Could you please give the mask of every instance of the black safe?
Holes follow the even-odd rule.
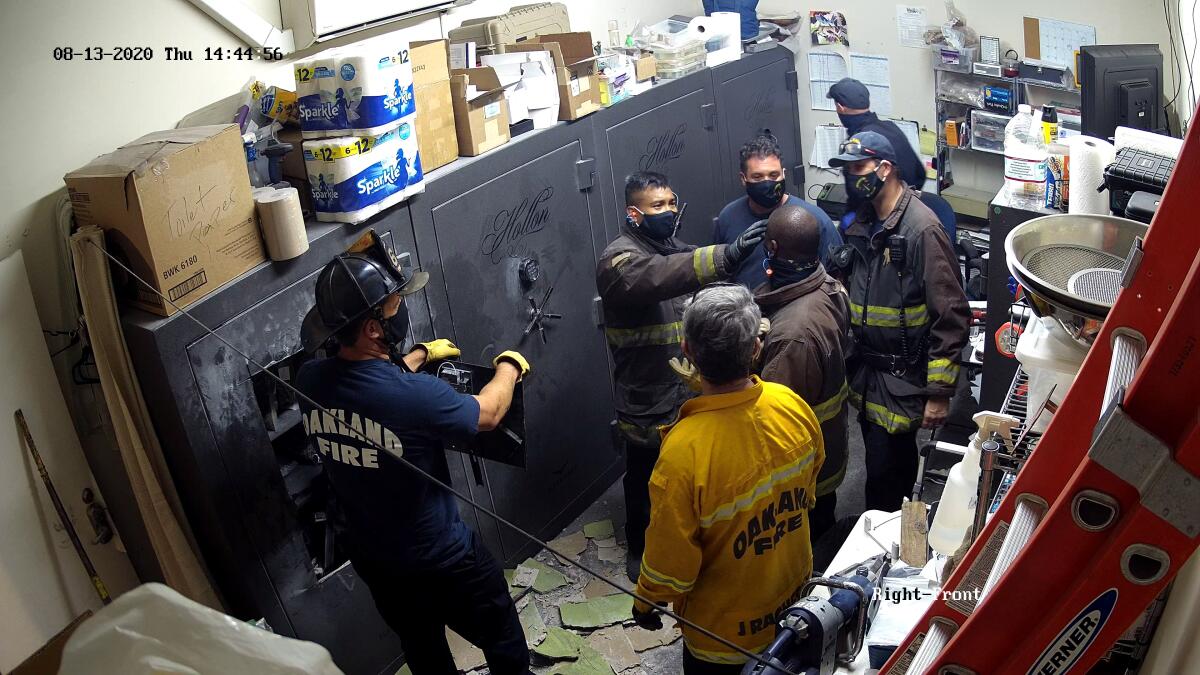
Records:
[[[426,289],[408,298],[414,339],[449,338],[461,348],[463,363],[488,365],[502,349],[519,349],[534,369],[522,386],[524,466],[448,452],[453,486],[541,538],[553,537],[618,478],[622,470],[613,409],[611,370],[594,278],[596,260],[623,220],[624,175],[643,168],[664,172],[689,206],[681,236],[692,243],[708,243],[716,214],[725,203],[743,193],[738,177],[738,147],[760,130],[768,130],[780,140],[792,192],[804,195],[794,55],[780,46],[667,83],[578,121],[523,135],[488,155],[460,159],[426,176],[426,192],[357,226],[309,222],[310,251],[292,261],[262,264],[188,308],[191,314],[287,381],[306,358],[300,348],[300,328],[319,269],[371,227],[432,277]],[[197,543],[230,613],[244,619],[264,617],[277,633],[322,643],[345,673],[394,673],[403,659],[397,639],[378,616],[368,591],[330,534],[327,488],[304,434],[295,400],[288,393],[184,315],[164,318],[129,309],[123,318],[126,341]],[[141,578],[161,579],[117,458],[88,457]],[[462,516],[507,567],[538,551],[536,545],[461,502]]]

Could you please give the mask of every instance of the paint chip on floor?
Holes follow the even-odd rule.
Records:
[[[587,538],[596,539],[606,539],[614,536],[614,528],[611,520],[604,520],[586,524],[583,528],[583,532]]]
[[[595,598],[575,603],[565,603],[559,607],[562,623],[567,626],[578,628],[596,628],[619,623],[632,618],[633,597],[622,594]]]

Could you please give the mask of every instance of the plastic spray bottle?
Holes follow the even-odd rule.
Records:
[[[981,412],[972,416],[979,430],[971,438],[963,459],[953,466],[949,473],[934,520],[928,535],[929,545],[937,552],[947,556],[953,555],[960,547],[973,522],[978,499],[978,487],[981,470],[980,459],[983,443],[996,434],[1002,437],[1010,449],[1012,444],[1012,429],[1021,423],[1016,417],[989,412]]]

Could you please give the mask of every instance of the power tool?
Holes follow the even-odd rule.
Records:
[[[867,630],[878,609],[880,598],[876,585],[891,567],[888,554],[882,554],[831,577],[812,578],[801,590],[805,596],[785,611],[778,622],[776,640],[760,655],[769,665],[754,661],[748,662],[741,675],[779,675],[784,671],[809,675],[831,675],[839,663],[847,665],[855,659],[863,647]],[[827,598],[810,594],[818,586],[828,587],[832,594]]]

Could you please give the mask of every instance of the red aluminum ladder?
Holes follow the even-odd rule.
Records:
[[[1025,673],[1035,675],[1083,672],[1096,663],[1173,578],[1197,548],[1200,534],[1200,220],[1194,215],[1196,194],[1200,191],[1200,125],[1192,125],[1162,202],[1140,251],[1134,251],[1123,289],[1064,401],[1000,507],[946,583],[944,590],[880,672],[884,675]]]

